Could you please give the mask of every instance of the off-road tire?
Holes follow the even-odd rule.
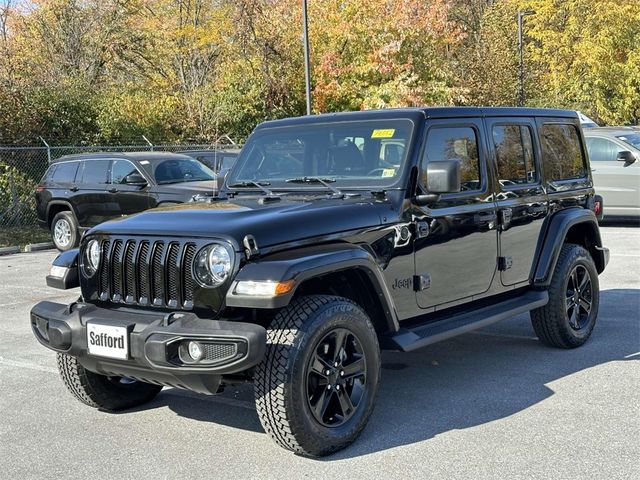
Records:
[[[73,214],[68,211],[62,211],[55,215],[51,223],[51,228],[50,228],[52,240],[57,249],[61,251],[66,251],[78,246],[80,236],[77,223]],[[57,240],[55,232],[56,224],[62,221],[67,223],[70,229],[70,238],[68,243],[64,245]]]
[[[161,391],[162,387],[137,381],[129,383],[119,383],[116,379],[94,373],[87,370],[79,363],[75,357],[59,353],[57,357],[58,370],[65,385],[72,394],[80,401],[88,406],[107,411],[117,411],[131,408],[149,402]]]
[[[257,368],[254,377],[254,388],[257,411],[263,427],[276,443],[284,448],[305,456],[324,456],[344,448],[353,442],[364,428],[373,409],[380,376],[380,351],[375,330],[369,318],[361,308],[350,300],[334,296],[315,295],[296,298],[275,316],[268,330],[266,356]],[[334,427],[324,426],[314,418],[307,401],[306,380],[307,364],[319,341],[329,332],[337,328],[346,328],[355,334],[364,351],[367,373],[365,382],[366,391],[351,417],[342,425]]]
[[[596,322],[599,304],[599,291],[598,274],[593,260],[590,254],[586,249],[579,245],[567,243],[563,245],[548,289],[549,297],[549,302],[544,306],[531,311],[530,315],[534,330],[540,341],[548,346],[567,349],[581,346],[589,339]],[[581,329],[575,329],[570,325],[566,307],[568,278],[570,274],[577,265],[581,265],[585,267],[589,274],[591,282],[591,309],[586,323]]]

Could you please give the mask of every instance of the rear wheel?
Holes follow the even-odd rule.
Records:
[[[78,362],[77,358],[64,354],[57,354],[57,363],[62,380],[70,392],[79,400],[86,405],[108,411],[116,411],[131,408],[149,402],[161,391],[162,387],[145,383],[125,377],[114,377],[101,375],[88,371]]]
[[[565,244],[560,253],[549,289],[549,300],[548,304],[531,312],[532,325],[539,339],[546,345],[562,348],[574,348],[582,345],[588,340],[595,325],[597,317],[599,304],[599,285],[596,267],[588,251],[581,246],[573,244]]]
[[[260,420],[266,432],[282,447],[304,455],[321,456],[340,450],[353,442],[364,428],[373,409],[380,375],[380,354],[376,333],[369,319],[359,306],[344,298],[329,296],[305,296],[297,299],[276,315],[268,331],[267,352],[264,360],[258,367],[254,376],[256,404]]]
[[[64,251],[74,248],[78,245],[79,240],[78,225],[72,213],[68,211],[64,211],[56,214],[51,223],[51,231],[52,239],[55,245],[59,250]]]

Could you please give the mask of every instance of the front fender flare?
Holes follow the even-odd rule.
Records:
[[[298,286],[308,279],[343,270],[358,269],[365,273],[371,282],[381,303],[388,327],[392,331],[397,331],[399,327],[398,319],[392,298],[386,285],[381,269],[371,254],[362,248],[348,244],[337,244],[302,248],[265,257],[245,265],[237,274],[226,295],[226,306],[231,307],[266,309],[282,308],[290,303]],[[235,289],[239,281],[271,281],[282,282],[294,279],[294,288],[286,294],[274,296],[257,296],[236,294]]]

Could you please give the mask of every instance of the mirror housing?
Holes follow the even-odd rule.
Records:
[[[636,156],[630,151],[619,151],[617,155],[617,161],[628,163],[628,164],[633,163],[636,161]]]
[[[426,172],[426,188],[429,193],[422,195],[417,195],[414,200],[416,204],[421,206],[439,201],[440,194],[449,193],[456,193],[461,190],[460,171],[460,162],[456,160],[444,160],[442,161],[432,161],[427,164]]]
[[[131,173],[125,177],[125,184],[130,185],[142,186],[146,186],[148,183],[145,178],[141,175],[137,173]]]

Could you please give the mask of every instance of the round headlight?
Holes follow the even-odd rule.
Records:
[[[202,249],[196,257],[194,264],[194,272],[197,279],[200,283],[206,286],[220,286],[229,276],[232,269],[232,264],[231,255],[226,247],[220,244],[212,244]]]
[[[87,268],[86,269],[89,274],[93,274],[98,270],[100,263],[101,251],[99,242],[96,240],[91,240],[88,244],[85,251],[86,260],[85,264]]]

